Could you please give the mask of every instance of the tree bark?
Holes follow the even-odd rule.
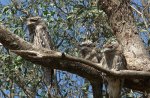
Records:
[[[138,34],[136,26],[134,23],[134,19],[132,14],[132,10],[130,6],[130,0],[99,0],[99,5],[100,3],[101,7],[105,12],[108,16],[108,20],[110,25],[111,26],[115,36],[122,46],[123,52],[125,56],[127,63],[127,68],[130,70],[148,71],[148,73],[132,71],[120,71],[114,72],[100,67],[96,64],[89,62],[86,60],[67,58],[65,54],[63,57],[63,54],[55,51],[51,51],[46,49],[34,47],[30,44],[24,41],[24,40],[13,34],[4,29],[0,28],[0,41],[4,46],[14,50],[18,50],[20,51],[13,51],[16,53],[26,59],[36,64],[41,64],[39,65],[46,64],[43,66],[51,66],[48,64],[53,64],[52,68],[63,70],[73,73],[77,74],[88,79],[89,80],[102,81],[100,71],[102,71],[107,74],[117,76],[121,78],[122,76],[126,76],[125,83],[125,87],[128,87],[137,90],[145,91],[149,91],[150,85],[148,81],[149,81],[150,62],[149,59],[148,54],[145,49],[141,39],[140,38]],[[140,78],[144,78],[142,79],[137,79],[137,81],[136,82],[133,78],[139,78],[138,76],[142,76]],[[48,56],[47,54],[52,54],[53,56],[48,55],[50,56],[48,58],[44,56]],[[25,50],[27,51],[22,52],[19,50]],[[82,63],[85,63],[80,66],[78,65]],[[147,75],[147,78],[143,77]],[[131,76],[133,77],[132,79]]]
[[[102,92],[102,85],[103,85],[101,80],[101,82],[97,81],[99,82],[95,81],[90,81],[92,87],[93,95],[94,98],[102,98],[103,97]]]
[[[147,82],[147,79],[143,80],[140,82],[133,81],[133,78],[148,78],[150,77],[150,73],[149,72],[135,71],[118,71],[116,72],[109,70],[104,69],[100,67],[99,69],[96,67],[100,66],[96,64],[88,61],[89,60],[84,60],[80,58],[70,57],[69,58],[62,55],[62,53],[54,51],[52,51],[42,48],[35,47],[31,44],[25,41],[16,35],[14,34],[2,27],[0,27],[0,42],[6,47],[12,50],[16,50],[14,52],[19,55],[23,57],[23,58],[36,64],[42,65],[43,64],[46,66],[50,66],[50,64],[56,63],[52,66],[50,67],[61,70],[70,72],[76,74],[80,75],[80,76],[88,79],[89,80],[98,81],[102,81],[101,74],[100,70],[101,71],[108,74],[109,75],[115,75],[121,77],[119,78],[126,77],[124,85],[126,86],[124,87],[130,88],[136,90],[144,91],[150,88],[150,86]],[[49,55],[47,54],[51,54],[49,58],[46,58],[41,55]],[[81,64],[82,63],[84,64]]]
[[[113,31],[114,34],[119,42],[122,46],[122,49],[127,62],[127,69],[130,70],[146,71],[150,72],[150,62],[149,55],[146,50],[142,41],[138,33],[136,25],[135,25],[133,13],[132,9],[130,5],[130,0],[99,0],[99,2],[98,3],[102,10],[107,14],[108,18],[108,22]],[[150,79],[148,78],[142,79],[138,79],[136,80],[128,78],[126,81],[125,85],[129,87],[130,88],[129,86],[133,86],[132,87],[142,91],[144,90],[149,91],[150,89],[146,87],[149,86],[150,86],[150,82],[146,82],[149,81],[150,81]],[[131,85],[129,84],[133,83],[137,84],[135,88],[134,86],[136,85]]]
[[[128,65],[127,66],[128,69],[131,70],[137,70],[141,71],[142,70],[146,71],[150,71],[150,63],[148,54],[140,37],[138,33],[137,28],[134,21],[134,17],[132,11],[132,9],[130,5],[130,0],[99,0],[99,2],[101,6],[102,10],[104,10],[106,13],[108,17],[108,21],[110,25],[111,26],[115,36],[122,46],[123,51]]]

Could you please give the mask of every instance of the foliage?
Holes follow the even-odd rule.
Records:
[[[13,0],[7,5],[0,5],[0,20],[3,25],[9,28],[16,34],[28,41],[29,39],[28,28],[27,30],[26,19],[30,16],[40,16],[46,20],[50,34],[53,40],[55,46],[55,50],[61,51],[76,56],[80,56],[78,46],[82,41],[89,39],[96,43],[98,47],[102,47],[104,42],[111,37],[114,37],[112,31],[107,22],[108,21],[107,17],[103,11],[97,8],[96,1],[94,0],[22,0],[24,1],[18,0]],[[0,91],[3,96],[14,96],[27,97],[29,94],[29,92],[24,92],[28,89],[33,91],[33,94],[42,98],[47,97],[47,89],[42,77],[43,73],[40,66],[38,66],[24,60],[20,57],[14,54],[10,53],[3,48],[0,55],[0,63],[1,67],[0,78]],[[89,83],[85,83],[83,78],[73,74],[66,72],[61,71],[57,71],[57,79],[60,89],[60,91],[57,97],[65,97],[67,98],[73,96],[79,97],[83,97],[86,92],[90,97],[92,94],[91,88]],[[145,27],[144,21],[140,21],[140,16],[135,15],[138,27],[139,27],[139,31],[144,32],[150,32]],[[136,2],[133,2],[133,5],[136,5],[138,7]],[[87,85],[89,87],[87,90]],[[55,91],[52,92],[55,93]],[[58,94],[53,94],[56,95]]]

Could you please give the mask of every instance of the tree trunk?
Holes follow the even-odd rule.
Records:
[[[138,33],[137,28],[134,21],[134,18],[131,6],[130,5],[130,0],[99,0],[98,5],[101,5],[101,9],[107,14],[108,18],[108,22],[110,25],[112,29],[114,34],[119,42],[122,46],[123,53],[126,59],[127,63],[127,69],[130,70],[146,71],[150,71],[150,63],[149,56],[140,37]],[[149,81],[150,81],[150,79],[149,78],[145,79],[137,80],[137,82],[134,81],[134,79],[128,79],[126,82],[126,88],[127,86],[129,87],[134,86],[133,88],[144,91],[149,91],[148,85],[149,86],[150,86],[150,82],[146,82]],[[129,85],[132,83],[136,84],[138,85]],[[143,85],[147,85],[148,86],[143,86]]]
[[[92,88],[93,94],[93,98],[102,98],[103,97],[102,92],[102,85],[104,85],[100,82],[94,81],[90,81]]]
[[[119,41],[122,46],[123,51],[126,58],[127,64],[127,68],[131,70],[139,70],[150,71],[150,63],[147,51],[146,50],[138,33],[136,26],[134,22],[134,19],[131,7],[130,6],[130,0],[100,0],[99,4],[100,3],[103,2],[102,8],[106,13],[107,14],[110,26],[111,26],[115,36],[116,36],[118,41]]]
[[[127,63],[127,68],[130,70],[139,70],[150,71],[150,63],[149,59],[148,54],[145,49],[141,39],[140,38],[138,34],[137,29],[134,23],[134,19],[132,14],[132,10],[129,4],[130,0],[99,0],[101,7],[105,12],[108,16],[109,23],[115,35],[122,46],[123,52],[125,56]],[[69,64],[70,63],[68,59],[62,57],[66,57],[62,55],[62,56],[58,58],[56,57],[52,57],[48,59],[41,59],[37,56],[39,56],[43,53],[44,54],[46,50],[41,48],[41,50],[38,50],[37,47],[34,47],[30,44],[26,42],[22,39],[7,31],[7,30],[0,27],[0,42],[5,46],[8,48],[16,50],[16,53],[20,50],[20,54],[18,53],[18,54],[30,61],[37,64],[44,64],[50,67],[49,65],[51,61],[51,58],[57,62],[61,62],[62,64],[58,66],[58,65],[51,66],[51,67],[62,70],[68,71],[77,74],[86,78],[90,80],[90,79],[97,80],[102,80],[99,73],[94,67],[90,67],[85,65],[80,66]],[[135,79],[125,79],[125,86],[133,89],[144,91],[148,91],[150,87],[150,83],[148,86],[149,77],[148,79],[143,79],[135,81],[133,80]],[[24,54],[21,50],[29,50],[28,55]],[[99,96],[98,95],[98,92],[96,91],[94,92],[93,92],[95,97]],[[93,91],[95,89],[100,89],[97,87],[93,87]],[[69,63],[66,64],[65,65],[64,61]],[[93,85],[97,86],[99,84],[93,84]],[[47,54],[51,52],[47,51]],[[36,56],[38,57],[36,60]],[[79,62],[83,60],[78,61]],[[68,64],[68,66],[64,66],[67,65]],[[36,54],[41,54],[39,55]]]

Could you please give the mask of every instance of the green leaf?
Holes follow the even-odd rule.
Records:
[[[84,9],[81,9],[77,11],[77,15],[81,15],[84,11]]]
[[[144,22],[139,22],[141,23],[137,23],[137,26],[144,26],[145,25]]]
[[[47,9],[46,11],[43,11],[44,16],[45,15],[49,14],[48,13]]]
[[[23,59],[22,58],[21,56],[17,56],[17,59],[15,60],[19,61]]]
[[[9,6],[5,6],[2,10],[2,13],[6,13],[9,9]]]
[[[148,31],[144,29],[141,29],[140,32],[147,32],[148,34]]]
[[[53,15],[54,17],[55,12],[53,11],[50,12],[52,17]]]
[[[150,44],[150,38],[148,41],[148,47]]]

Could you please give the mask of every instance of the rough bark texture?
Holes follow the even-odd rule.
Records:
[[[59,52],[47,50],[48,49],[40,48],[36,47],[29,43],[25,41],[16,35],[14,34],[2,27],[0,27],[0,42],[6,47],[12,50],[17,54],[30,61],[36,64],[47,66],[51,66],[52,68],[70,72],[76,74],[80,75],[80,76],[89,79],[87,80],[98,81],[102,81],[101,74],[100,70],[101,71],[108,74],[109,75],[114,75],[119,78],[126,77],[124,84],[124,87],[130,88],[136,90],[145,91],[150,88],[150,86],[147,81],[146,78],[146,76],[148,80],[150,76],[150,74],[149,72],[137,71],[116,71],[108,70],[100,67],[99,65],[80,58],[73,57],[66,55],[63,54]],[[144,82],[138,82],[133,80],[133,78],[139,78],[144,79],[145,77],[145,82],[143,79],[142,81]],[[54,64],[52,63],[56,63],[52,66],[49,64]],[[83,63],[82,65],[80,64]]]
[[[96,81],[90,81],[92,87],[93,93],[93,98],[102,98],[103,97],[102,92],[102,86],[103,88],[102,82]]]
[[[102,6],[101,8],[105,11],[108,17],[108,20],[113,31],[116,36],[116,37],[122,46],[123,48],[123,52],[126,58],[128,66],[127,67],[128,69],[133,70],[139,70],[150,71],[150,63],[147,51],[146,50],[139,35],[135,24],[133,15],[132,10],[130,6],[130,0],[100,0],[100,2],[99,2]]]
[[[100,81],[101,79],[101,75],[99,71],[92,67],[88,66],[90,62],[91,66],[96,65],[88,60],[86,63],[86,60],[79,58],[75,58],[71,56],[63,55],[63,53],[58,52],[42,48],[39,48],[25,41],[21,38],[18,36],[14,34],[2,27],[0,27],[0,41],[4,46],[8,48],[12,51],[21,56],[27,60],[28,60],[36,64],[38,64],[44,66],[51,66],[52,68],[61,70],[70,72],[76,74],[77,74],[88,79],[89,80],[95,80]],[[83,65],[79,66],[82,62],[85,62]],[[46,57],[49,55],[51,57]],[[52,64],[55,63],[54,65]],[[98,64],[97,66],[99,66]]]
[[[59,52],[53,51],[47,49],[36,47],[31,44],[26,42],[22,39],[15,35],[9,32],[3,28],[0,28],[0,42],[6,47],[10,49],[14,50],[14,52],[26,59],[36,64],[38,64],[56,69],[58,69],[66,71],[77,74],[92,81],[97,81],[97,83],[101,81],[102,80],[101,75],[101,71],[109,75],[113,75],[117,77],[118,78],[120,78],[124,76],[126,78],[124,84],[124,86],[132,89],[149,92],[150,84],[149,85],[150,69],[150,63],[148,55],[140,38],[137,31],[136,26],[135,26],[131,8],[129,4],[130,0],[99,0],[99,5],[100,3],[101,7],[105,12],[108,16],[108,19],[111,27],[120,44],[122,45],[123,53],[126,59],[127,63],[127,68],[131,70],[129,71],[114,71],[103,68],[98,64],[93,63],[87,60],[82,59],[69,56]],[[132,70],[140,70],[138,71],[130,71]],[[149,71],[147,72],[142,72],[144,71]],[[134,78],[138,78],[139,79],[134,79]],[[93,85],[97,85],[99,84],[95,84]],[[48,65],[51,64],[53,65]]]
[[[138,33],[137,28],[135,24],[133,15],[132,10],[130,6],[130,0],[99,0],[99,2],[98,2],[101,7],[102,10],[104,10],[108,17],[108,21],[114,33],[114,34],[119,42],[122,46],[123,52],[127,62],[127,69],[131,70],[148,71],[149,73],[150,69],[150,63],[148,54],[140,37]],[[149,88],[141,85],[145,85],[149,86],[150,84],[150,82],[146,82],[146,81],[150,81],[147,77],[146,79],[142,80],[136,80],[136,83],[134,79],[133,81],[134,83],[139,85],[141,86],[136,87],[136,89],[140,89],[149,91]]]

